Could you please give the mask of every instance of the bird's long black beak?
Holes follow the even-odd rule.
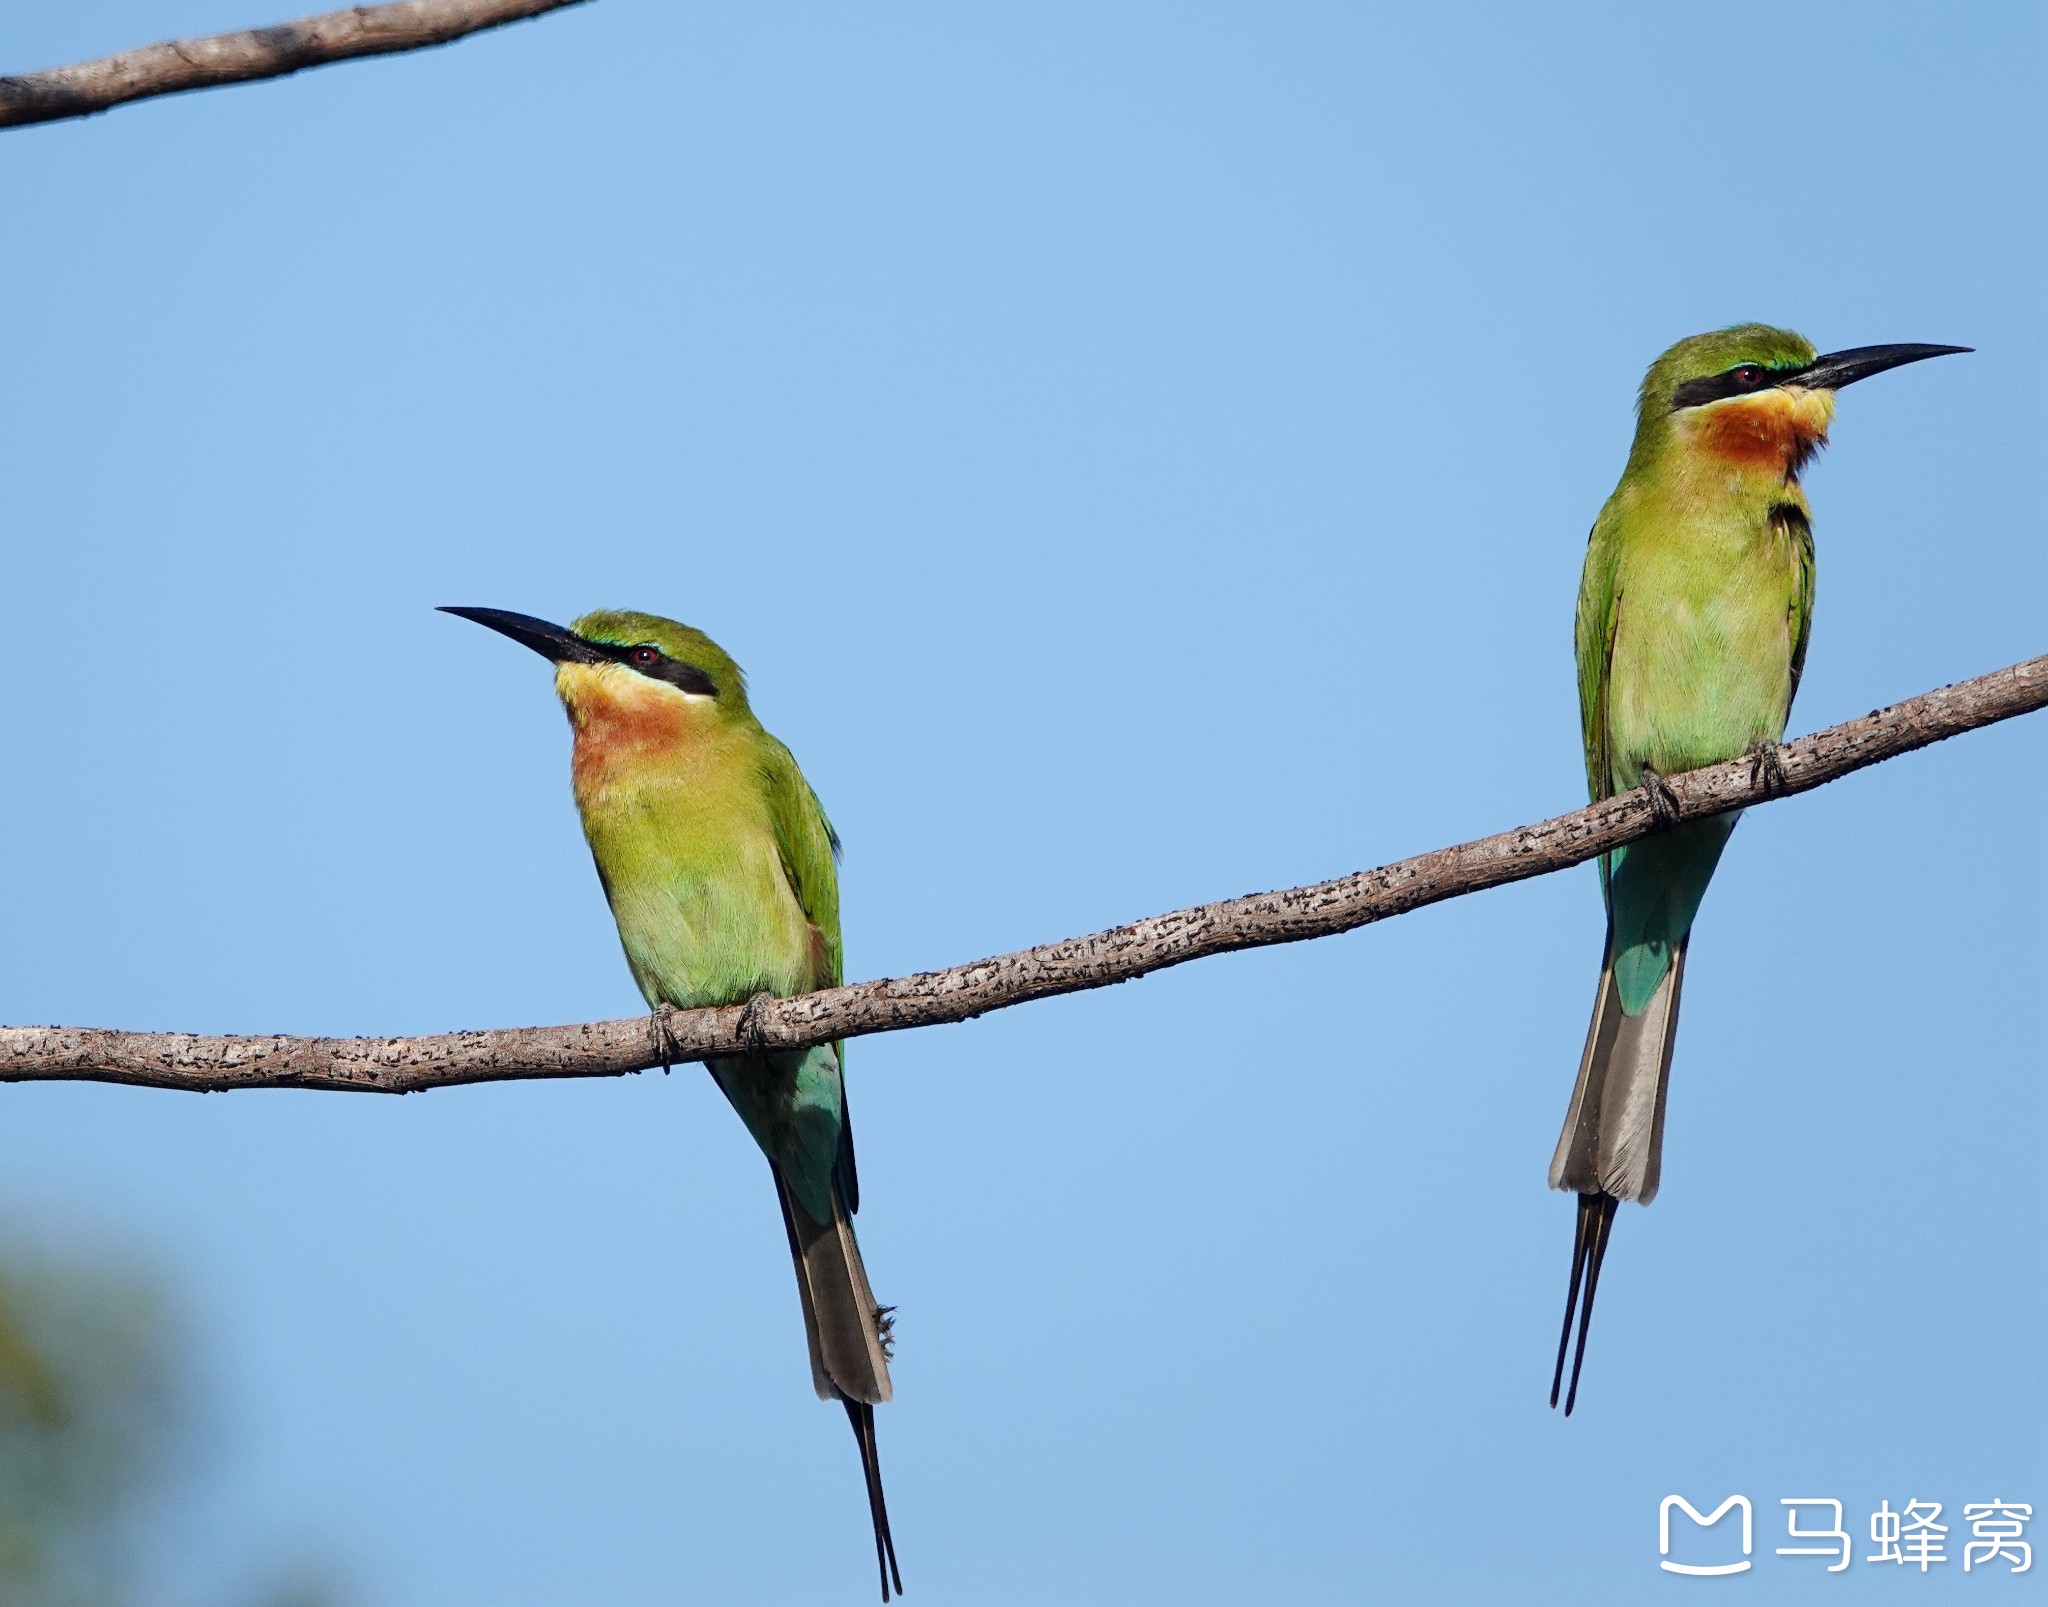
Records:
[[[529,615],[491,608],[449,606],[436,610],[468,619],[507,636],[555,663],[598,661],[607,657],[594,646],[565,628]]]
[[[1974,349],[1958,346],[1908,343],[1858,347],[1822,355],[1803,369],[1777,377],[1778,385],[1791,384],[1811,389],[1837,390],[1857,381],[1899,366],[1943,355],[1966,353]]]

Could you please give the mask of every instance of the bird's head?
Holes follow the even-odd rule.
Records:
[[[1837,391],[1851,383],[1900,365],[1971,348],[1921,344],[1882,345],[1818,354],[1812,343],[1793,331],[1749,323],[1694,336],[1674,344],[1652,364],[1641,387],[1633,468],[1639,460],[1645,467],[1669,451],[1722,468],[1791,480],[1826,440]]]
[[[440,610],[480,623],[534,650],[554,663],[556,686],[583,749],[587,743],[617,756],[620,750],[657,750],[683,745],[722,726],[751,721],[744,679],[738,665],[701,631],[658,616],[630,611],[600,611],[586,614],[565,628],[531,616],[491,608],[450,607]]]

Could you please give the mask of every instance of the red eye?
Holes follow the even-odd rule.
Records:
[[[1740,384],[1747,385],[1754,385],[1762,378],[1762,372],[1759,366],[1754,364],[1744,364],[1738,366],[1735,371],[1735,376]]]
[[[636,666],[645,668],[652,667],[658,663],[661,656],[658,650],[650,646],[643,645],[632,649],[631,660]]]

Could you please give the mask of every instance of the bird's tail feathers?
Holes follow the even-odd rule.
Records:
[[[880,1470],[872,1404],[844,1399],[844,1406],[854,1433],[861,1457],[874,1537],[882,1599],[885,1604],[891,1599],[891,1584],[897,1596],[904,1592],[895,1553]]]
[[[1577,1345],[1573,1355],[1569,1389],[1565,1396],[1564,1410],[1567,1417],[1573,1413],[1600,1273],[1618,1200],[1611,1194],[1582,1192],[1578,1197],[1578,1212],[1567,1302],[1550,1393],[1550,1406],[1556,1408],[1563,1383],[1565,1362],[1572,1335],[1575,1311],[1579,1317]]]
[[[1615,981],[1612,954],[1603,967],[1594,1012],[1567,1117],[1550,1169],[1550,1187],[1582,1193],[1602,1193],[1648,1205],[1659,1188],[1667,1087],[1678,1014],[1687,945],[1683,940],[1673,949],[1669,969],[1638,1016],[1626,1015]]]
[[[777,1184],[802,1304],[816,1390],[821,1399],[841,1399],[869,1404],[886,1402],[893,1398],[888,1369],[887,1314],[872,1294],[850,1218],[835,1187],[832,1193],[832,1221],[817,1223],[778,1176]]]
[[[1611,947],[1602,973],[1579,1075],[1550,1171],[1550,1186],[1578,1193],[1578,1208],[1567,1302],[1549,1401],[1555,1408],[1564,1385],[1567,1352],[1572,1356],[1569,1388],[1563,1393],[1566,1416],[1574,1409],[1598,1284],[1618,1203],[1625,1199],[1648,1204],[1659,1190],[1667,1090],[1687,946],[1682,939],[1672,952],[1669,968],[1639,1015],[1626,1014],[1616,982]],[[1574,1315],[1578,1318],[1576,1348],[1572,1346]]]
[[[801,1298],[814,1383],[819,1397],[843,1403],[861,1455],[884,1603],[903,1591],[880,1473],[873,1407],[893,1396],[889,1374],[890,1310],[875,1302],[840,1188],[832,1187],[832,1222],[817,1223],[776,1173],[777,1186]]]

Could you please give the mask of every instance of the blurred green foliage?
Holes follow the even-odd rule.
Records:
[[[116,1607],[128,1600],[125,1531],[138,1499],[165,1463],[179,1395],[167,1305],[153,1280],[117,1263],[0,1250],[0,1602],[7,1607]]]

